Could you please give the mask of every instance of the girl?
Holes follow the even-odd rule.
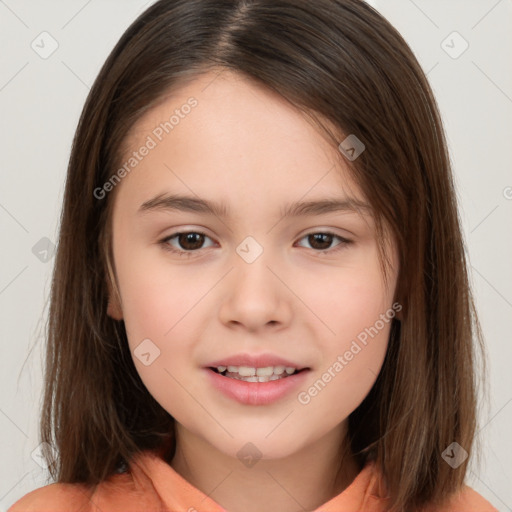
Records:
[[[407,44],[383,17],[361,0],[159,0],[128,28],[100,71],[81,116],[70,158],[51,296],[45,394],[41,423],[42,449],[55,482],[23,496],[9,511],[260,511],[488,511],[497,510],[463,482],[476,431],[476,402],[473,339],[484,349],[470,290],[448,153],[437,105],[425,76]]]

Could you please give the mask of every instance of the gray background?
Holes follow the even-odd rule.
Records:
[[[3,462],[0,468],[0,512],[31,490],[46,484],[47,471],[38,463],[38,416],[41,396],[44,335],[53,258],[51,248],[56,239],[67,162],[74,130],[89,88],[106,57],[126,28],[153,1],[135,0],[70,0],[52,1],[0,0],[0,105],[1,109],[0,156],[0,223],[2,244],[0,268],[0,325],[2,385],[0,389],[0,450]],[[512,141],[512,0],[375,0],[370,2],[399,30],[415,52],[434,89],[445,124],[454,169],[474,289],[487,346],[489,362],[489,395],[481,394],[479,425],[484,442],[482,467],[470,463],[467,483],[501,510],[512,510],[512,379],[511,375],[512,345],[510,334],[512,326],[512,155],[510,149]],[[59,46],[47,57],[53,45]]]

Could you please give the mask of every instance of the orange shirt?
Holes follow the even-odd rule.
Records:
[[[227,512],[221,506],[188,482],[155,452],[146,451],[134,458],[130,465],[130,471],[114,475],[94,488],[88,487],[83,484],[73,484],[53,483],[35,490],[25,495],[9,508],[7,512],[152,512],[160,511],[185,512]],[[314,512],[386,512],[389,500],[383,492],[378,473],[373,462],[369,462],[343,492],[317,508]],[[466,486],[447,506],[437,510],[429,509],[423,512],[499,512],[493,506],[474,490]]]

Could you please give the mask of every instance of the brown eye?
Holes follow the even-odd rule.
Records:
[[[321,250],[325,250],[329,248],[332,243],[333,237],[331,234],[321,233],[313,234],[308,235],[308,240],[313,248]]]
[[[199,249],[204,242],[204,235],[200,233],[191,232],[189,233],[181,233],[177,235],[177,239],[180,246],[186,250],[194,250]]]
[[[160,241],[161,245],[167,250],[174,253],[185,256],[191,255],[190,253],[198,251],[203,248],[205,240],[211,238],[201,232],[189,231],[191,232],[184,232],[176,233]],[[178,244],[170,244],[174,238]]]
[[[348,245],[352,243],[352,241],[330,232],[319,232],[315,233],[311,233],[302,238],[307,240],[309,244],[310,244],[311,248],[318,252],[335,252],[344,248]],[[341,241],[331,249],[332,244],[336,238]]]

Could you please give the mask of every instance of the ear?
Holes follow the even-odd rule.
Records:
[[[118,299],[118,294],[113,292],[110,282],[107,282],[109,298],[108,300],[107,311],[108,316],[116,320],[123,320],[123,315],[121,305]]]

